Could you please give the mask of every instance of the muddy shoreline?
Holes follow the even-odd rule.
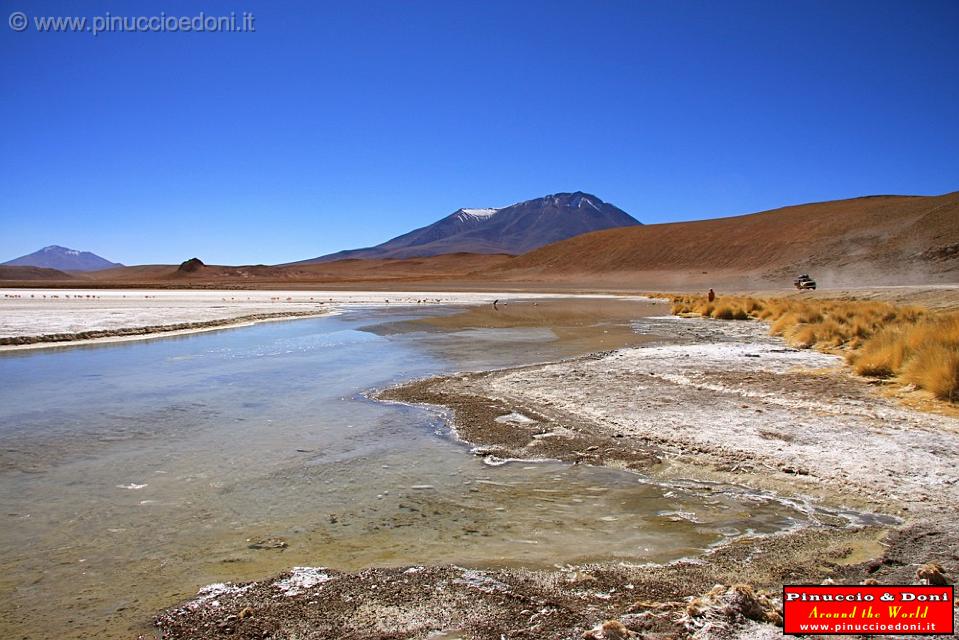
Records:
[[[453,414],[451,425],[456,437],[472,446],[471,451],[494,464],[504,460],[522,460],[553,459],[575,464],[585,463],[647,472],[654,466],[662,463],[658,449],[649,442],[626,437],[613,431],[575,426],[575,416],[559,416],[554,411],[550,417],[538,408],[522,406],[489,396],[470,393],[469,389],[498,374],[498,372],[482,372],[421,380],[383,390],[372,396],[378,400],[439,407],[451,410]]]
[[[893,532],[882,544],[876,541],[884,535],[879,528],[807,530],[792,535],[740,541],[723,547],[703,558],[661,565],[586,565],[547,571],[512,569],[484,571],[454,566],[371,569],[353,573],[297,569],[268,580],[241,586],[222,585],[183,607],[167,611],[156,619],[164,638],[427,638],[576,638],[606,620],[617,619],[635,633],[648,638],[683,638],[698,630],[699,620],[685,615],[688,597],[708,592],[715,584],[747,583],[774,593],[782,583],[820,582],[826,579],[855,584],[869,577],[888,584],[913,582],[912,557],[947,560],[952,542],[940,522],[927,522]],[[781,629],[774,624],[735,617],[697,637],[782,637]]]
[[[820,525],[773,536],[740,538],[695,558],[662,565],[588,565],[537,571],[518,569],[487,571],[450,566],[373,569],[345,574],[330,570],[295,594],[276,594],[301,571],[239,587],[227,586],[212,600],[203,596],[156,619],[164,638],[238,637],[359,638],[578,638],[609,618],[619,619],[630,631],[649,637],[782,637],[773,613],[761,621],[735,615],[706,625],[686,611],[686,603],[717,585],[747,583],[775,598],[783,583],[858,583],[869,578],[890,584],[915,582],[915,571],[922,563],[937,562],[954,574],[959,565],[959,543],[956,539],[955,421],[901,409],[826,356],[794,352],[756,330],[710,321],[679,324],[662,319],[672,334],[665,346],[602,352],[554,363],[418,380],[376,393],[378,400],[435,406],[451,413],[453,432],[493,465],[509,459],[551,459],[629,469],[661,481],[722,482],[768,491],[835,509],[854,509],[898,516],[900,524],[877,523],[851,527],[843,518],[818,517]],[[832,469],[827,455],[818,466],[816,458],[850,437],[866,457],[878,451],[898,456],[907,468],[890,470],[894,463],[877,461],[875,469],[851,455],[848,467]],[[728,442],[731,432],[715,429],[716,440],[684,433],[724,421],[734,425],[742,442]],[[639,356],[652,358],[650,367],[697,358],[700,365],[679,366],[667,376],[644,368]],[[670,422],[670,407],[688,415],[690,400],[706,404],[699,418]],[[636,394],[662,394],[667,387],[672,394],[655,406],[631,405]],[[836,426],[836,441],[814,432],[816,421]],[[939,457],[941,465],[911,473],[907,465],[921,466]],[[907,455],[901,448],[914,446],[919,452]],[[610,420],[604,410],[627,419]]]

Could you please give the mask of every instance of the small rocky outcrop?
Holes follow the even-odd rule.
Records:
[[[206,265],[198,258],[194,257],[181,263],[178,268],[178,273],[193,273],[198,271]]]

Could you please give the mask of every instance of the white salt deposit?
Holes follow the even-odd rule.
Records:
[[[536,421],[518,412],[511,412],[511,413],[494,418],[496,422],[505,423],[517,423],[519,424],[536,422]]]
[[[326,573],[326,569],[322,567],[294,567],[291,572],[289,577],[275,581],[273,586],[279,590],[285,595],[290,596],[298,595],[315,586],[328,581],[332,578]]]
[[[809,350],[787,349],[780,339],[768,337],[768,326],[755,322],[660,318],[650,320],[682,330],[707,337],[711,342],[623,349],[601,358],[588,358],[502,372],[474,385],[471,390],[517,405],[577,416],[610,431],[644,438],[664,449],[667,458],[688,462],[707,454],[712,462],[791,473],[797,487],[811,488],[824,483],[867,494],[879,500],[904,498],[918,502],[945,500],[959,504],[959,419],[920,412],[880,395],[863,380],[850,377],[841,358]]]

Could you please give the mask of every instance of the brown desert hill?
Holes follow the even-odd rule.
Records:
[[[453,279],[464,279],[470,274],[499,266],[511,260],[512,255],[455,253],[421,258],[395,259],[349,259],[316,264],[276,266],[261,265],[229,266],[204,264],[200,259],[192,258],[178,265],[144,265],[111,269],[79,275],[70,283],[78,287],[77,279],[82,278],[83,286],[121,287],[138,287],[256,288],[308,287],[310,288],[400,284],[404,283],[441,282]]]
[[[60,270],[49,268],[29,266],[8,266],[0,265],[0,281],[43,281],[72,280],[73,276]]]
[[[505,254],[481,254],[460,252],[444,254],[434,256],[399,259],[350,259],[311,265],[302,265],[291,271],[299,276],[328,279],[379,280],[435,280],[453,278],[464,278],[474,273],[495,268],[509,263],[515,257]]]
[[[736,217],[620,228],[590,233],[542,247],[476,276],[497,281],[606,283],[633,282],[638,287],[698,287],[712,283],[738,287],[781,286],[799,272],[809,272],[824,286],[934,283],[959,281],[959,191],[939,196],[873,196],[792,206]]]

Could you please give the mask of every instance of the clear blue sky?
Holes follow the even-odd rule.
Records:
[[[850,2],[548,1],[240,2],[59,2],[2,0],[0,22],[0,258],[9,259],[52,243],[88,250],[125,263],[177,262],[195,255],[211,263],[276,263],[376,243],[464,207],[498,206],[558,191],[588,190],[648,223],[739,214],[796,203],[879,193],[934,194],[959,190],[959,1]],[[7,16],[18,9],[28,15],[176,15],[254,13],[256,33],[44,33],[10,30]]]

